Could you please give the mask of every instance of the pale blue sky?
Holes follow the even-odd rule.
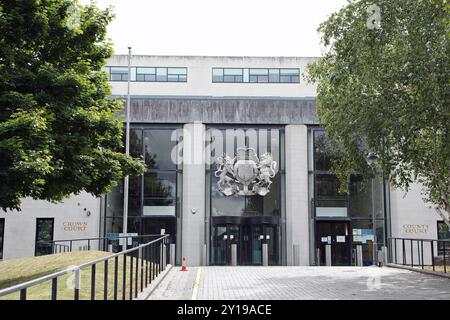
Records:
[[[319,56],[321,51],[319,36],[316,31],[319,24],[330,14],[346,4],[346,0],[227,0],[220,1],[214,0],[97,0],[97,5],[102,8],[111,5],[115,8],[116,18],[109,28],[109,36],[115,44],[115,53],[120,54],[127,53],[127,47],[132,46],[134,54],[203,55],[293,56]],[[85,5],[91,0],[79,0]]]

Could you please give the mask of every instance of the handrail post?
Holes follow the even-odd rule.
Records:
[[[394,238],[394,247],[395,259],[394,261],[396,265],[397,263],[397,238]]]
[[[433,271],[435,271],[435,267],[434,252],[434,241],[432,240],[430,241],[431,245],[431,253],[432,263]]]
[[[421,257],[422,265],[422,269],[424,269],[424,261],[423,246],[423,240],[421,240]]]
[[[80,274],[80,270],[79,267],[76,267],[74,270],[74,300],[79,300],[79,292],[81,280]]]
[[[406,263],[406,255],[405,253],[406,249],[405,240],[406,239],[402,238],[402,259],[403,257],[402,261],[404,266]]]
[[[446,242],[444,239],[443,244],[443,259],[444,269],[444,273],[447,273],[446,258],[446,253],[447,245],[446,247]]]

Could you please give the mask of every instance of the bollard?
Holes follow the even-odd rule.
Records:
[[[237,266],[237,244],[231,244],[231,266]]]
[[[300,264],[300,246],[298,245],[293,245],[293,265],[295,266],[299,266]]]
[[[262,246],[262,265],[264,266],[268,266],[268,245],[267,243],[263,243]]]
[[[175,245],[176,244],[172,243],[170,245],[169,251],[170,249],[170,264],[173,266],[175,266]]]
[[[387,264],[388,263],[387,252],[387,248],[386,246],[382,246],[380,251],[378,253],[378,266],[383,266]]]
[[[356,248],[356,258],[357,266],[363,266],[363,258],[362,249],[362,245],[357,245]]]
[[[186,259],[184,256],[182,259],[182,267],[180,271],[188,271],[186,265]]]
[[[316,248],[316,266],[320,266],[321,265],[320,256],[320,248]]]
[[[325,244],[326,265],[326,266],[330,266],[332,265],[331,256],[331,245],[327,244],[326,246]]]

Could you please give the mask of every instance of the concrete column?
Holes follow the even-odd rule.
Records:
[[[294,247],[299,249],[298,265],[310,265],[309,256],[309,217],[308,194],[308,159],[307,126],[303,125],[287,125],[285,128],[285,141],[286,193],[286,225],[287,265],[294,265],[297,263],[294,258]]]
[[[182,257],[186,257],[186,266],[198,266],[202,264],[203,249],[205,242],[204,228],[205,214],[205,152],[204,148],[205,130],[205,126],[200,123],[190,123],[184,125],[183,134],[183,188],[182,192],[183,196],[182,203]]]

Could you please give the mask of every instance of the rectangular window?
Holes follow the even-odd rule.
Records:
[[[300,69],[296,68],[225,68],[212,68],[212,82],[241,83],[300,83]]]
[[[4,259],[3,258],[3,254],[4,236],[4,230],[5,220],[4,218],[0,218],[0,260]]]
[[[128,68],[126,67],[110,67],[109,73],[110,75],[110,81],[127,81],[128,79]]]
[[[283,83],[299,83],[299,79],[300,71],[299,69],[280,69],[280,82]]]
[[[168,68],[167,73],[169,82],[186,82],[187,80],[187,68]]]
[[[53,241],[54,225],[54,218],[37,218],[36,223],[36,228],[35,251],[35,256],[39,256],[53,253],[52,252],[52,246],[51,241]]]
[[[166,82],[167,80],[167,68],[157,68],[156,71],[156,77],[157,81],[162,82]]]
[[[187,82],[187,67],[173,67],[175,68],[167,67],[131,67],[131,81],[144,82]],[[108,72],[110,81],[128,81],[128,67],[104,67],[104,71]]]
[[[223,82],[223,78],[224,72],[223,68],[213,68],[212,73],[212,81],[215,82]]]
[[[148,82],[152,82],[156,81],[156,68],[136,68],[136,81]]]
[[[250,69],[249,72],[249,81],[252,82],[261,83],[265,83],[269,82],[268,69],[263,69],[257,68],[259,69],[254,68],[256,69]]]
[[[150,170],[177,170],[177,159],[172,157],[176,156],[175,150],[177,142],[177,131],[164,129],[152,129],[148,130],[144,130],[143,136],[144,144],[144,160]]]
[[[144,174],[144,205],[143,216],[168,216],[166,215],[175,216],[176,192],[176,172],[157,172]]]
[[[450,230],[447,224],[443,221],[439,221],[437,222],[438,234],[438,240],[447,240],[449,241],[439,243],[439,255],[443,255],[445,251],[447,257],[450,253]]]

